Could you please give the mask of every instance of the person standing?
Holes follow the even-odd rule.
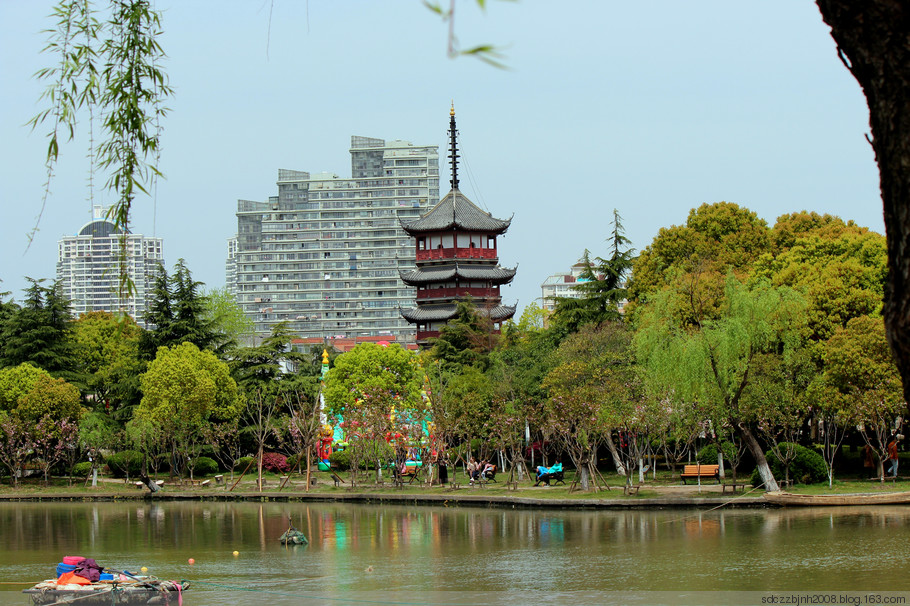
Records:
[[[445,485],[448,483],[447,456],[445,452],[443,452],[437,457],[438,465],[438,473],[439,481],[441,485]]]
[[[887,446],[888,458],[891,465],[887,472],[893,477],[897,477],[898,465],[897,437],[896,435],[892,435]]]

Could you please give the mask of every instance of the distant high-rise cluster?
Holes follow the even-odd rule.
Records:
[[[63,294],[72,301],[72,312],[75,317],[91,311],[103,311],[127,313],[135,319],[139,325],[145,327],[145,315],[148,297],[159,269],[163,264],[162,239],[129,233],[124,235],[114,223],[106,218],[103,208],[97,205],[93,210],[93,220],[83,226],[77,235],[64,237],[58,243],[57,279],[61,282]],[[121,293],[120,283],[121,267],[121,246],[125,246],[125,273],[134,286],[131,291]],[[129,295],[121,300],[121,294]]]
[[[439,164],[438,147],[354,136],[351,143],[352,178],[343,179],[334,174],[279,170],[277,195],[264,202],[238,200],[238,229],[235,253],[227,260],[228,289],[234,291],[238,304],[254,322],[256,334],[267,335],[277,323],[288,322],[291,332],[305,339],[376,337],[385,336],[414,341],[414,329],[402,318],[399,309],[412,307],[416,291],[402,282],[398,271],[415,269],[415,248],[400,224],[415,221],[439,200]]]

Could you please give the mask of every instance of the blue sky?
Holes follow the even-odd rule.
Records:
[[[227,239],[236,232],[236,200],[275,196],[278,168],[350,174],[349,137],[359,135],[445,147],[450,102],[455,102],[463,161],[459,171],[462,192],[497,217],[515,219],[500,246],[501,264],[520,268],[503,298],[522,307],[540,296],[540,283],[550,274],[567,269],[587,249],[605,255],[613,208],[618,208],[635,249],[646,248],[661,227],[682,223],[693,206],[724,200],[744,205],[772,224],[779,215],[804,209],[831,213],[884,232],[877,169],[868,142],[868,110],[858,85],[837,58],[835,46],[814,4],[808,0],[730,1],[490,1],[484,14],[473,0],[458,0],[455,29],[463,48],[490,42],[502,46],[508,70],[495,69],[473,58],[447,58],[447,26],[418,1],[319,0],[157,1],[163,16],[166,68],[176,91],[164,127],[162,171],[155,197],[136,201],[132,231],[162,237],[168,267],[184,257],[196,278],[211,287],[223,287]],[[64,148],[38,234],[29,250],[25,247],[40,207],[44,178],[45,127],[33,132],[23,125],[37,112],[42,85],[31,76],[51,58],[42,54],[51,2],[0,0],[0,189],[4,219],[0,228],[0,288],[20,297],[27,277],[54,278],[58,238],[77,232],[90,218],[85,135]],[[111,204],[110,194],[95,191],[95,204]]]

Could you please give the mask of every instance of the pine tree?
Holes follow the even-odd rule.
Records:
[[[583,261],[584,268],[574,290],[580,294],[580,298],[560,297],[556,299],[556,308],[553,315],[553,323],[574,332],[581,326],[592,323],[599,326],[605,322],[621,320],[620,305],[627,295],[626,278],[634,262],[634,250],[628,247],[631,243],[625,236],[619,213],[614,208],[613,231],[609,240],[612,251],[609,258],[596,257],[592,263],[589,251],[585,250]]]
[[[26,278],[31,284],[25,291],[25,299],[21,307],[10,309],[11,304],[6,304],[1,329],[3,344],[0,354],[0,367],[16,366],[24,362],[29,362],[58,377],[68,378],[73,366],[73,354],[71,338],[71,327],[72,319],[70,302],[63,296],[60,282],[55,282],[49,287],[42,286],[43,280]]]

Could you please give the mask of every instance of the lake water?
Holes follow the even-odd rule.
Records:
[[[910,507],[767,510],[723,510],[701,513],[690,510],[636,511],[542,511],[327,503],[107,502],[103,503],[2,503],[0,509],[0,604],[29,604],[20,591],[27,585],[54,576],[55,565],[66,555],[93,557],[103,566],[136,572],[143,566],[159,578],[188,579],[192,587],[183,600],[187,606],[226,604],[467,604],[750,603],[765,595],[723,592],[836,591],[907,592],[892,595],[910,596]],[[309,537],[310,545],[286,548],[275,540],[288,528],[288,518]]]

